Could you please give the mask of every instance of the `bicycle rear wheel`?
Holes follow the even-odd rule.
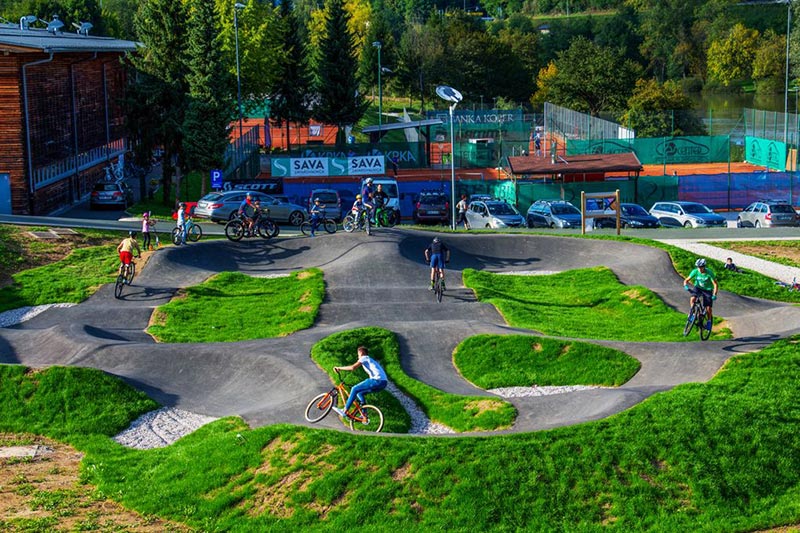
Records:
[[[187,235],[187,239],[193,242],[199,241],[202,236],[202,229],[198,224],[193,224],[189,230]]]
[[[354,431],[381,432],[384,422],[383,414],[378,407],[371,405],[363,405],[360,409],[364,416],[364,420],[358,420],[348,417],[350,429]]]
[[[122,292],[124,285],[125,277],[121,272],[117,277],[115,285],[114,294],[117,299],[121,298]]]
[[[693,306],[690,311],[689,315],[687,317],[686,323],[683,332],[683,336],[687,336],[691,332],[694,325],[697,319],[697,307]]]
[[[331,411],[336,399],[336,395],[330,392],[326,392],[317,396],[309,402],[305,410],[304,417],[308,422],[315,423],[322,419]]]

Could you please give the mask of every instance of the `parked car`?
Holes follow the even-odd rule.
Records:
[[[202,218],[207,218],[217,222],[225,222],[232,218],[237,211],[248,190],[235,190],[234,191],[216,192],[210,193],[199,200],[195,209],[195,216]],[[299,225],[306,219],[305,208],[299,205],[277,199],[269,195],[256,191],[249,191],[252,196],[253,200],[260,200],[262,208],[269,209],[270,217],[277,222],[283,222],[293,225]]]
[[[494,228],[517,227],[523,226],[526,223],[524,218],[515,207],[504,201],[498,200],[479,200],[469,204],[466,216],[469,224],[471,228]]]
[[[659,220],[655,217],[651,215],[641,205],[630,203],[620,203],[620,223],[622,228],[657,228],[661,226]],[[612,210],[610,217],[599,217],[594,219],[595,228],[616,228],[616,220],[615,215]]]
[[[186,210],[185,208],[186,215],[190,217],[194,217],[194,211],[197,205],[197,202],[184,202],[186,205]],[[172,219],[177,221],[177,210],[174,210],[172,214]]]
[[[325,206],[325,211],[326,217],[331,218],[339,222],[342,218],[342,202],[341,197],[338,191],[333,189],[313,189],[310,194],[308,200],[308,211],[314,203],[314,199],[319,198],[321,203]]]
[[[800,218],[792,206],[787,201],[766,200],[755,202],[746,207],[737,217],[737,227],[755,227],[796,226],[800,225]]]
[[[581,228],[581,214],[580,210],[568,201],[560,200],[536,200],[529,208],[526,215],[527,226],[531,228],[538,227],[563,228]]]
[[[95,184],[91,193],[89,205],[90,209],[95,209],[100,207],[109,206],[117,207],[125,209],[134,203],[133,192],[129,186],[123,181],[100,181]]]
[[[448,224],[450,219],[450,204],[449,200],[443,191],[421,191],[414,203],[413,219],[415,224],[429,223]]]
[[[471,203],[475,201],[485,201],[496,200],[496,198],[491,195],[487,194],[471,194],[468,199],[468,203]]]
[[[682,226],[687,228],[710,227],[727,227],[727,222],[725,218],[715,213],[709,208],[703,204],[695,202],[677,201],[672,202],[656,202],[650,210],[650,214],[659,219],[660,223],[664,226]]]

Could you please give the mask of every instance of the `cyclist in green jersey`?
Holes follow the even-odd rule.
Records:
[[[692,293],[689,306],[693,306],[697,297],[702,297],[706,310],[708,320],[706,324],[706,329],[710,330],[713,322],[712,302],[717,298],[718,286],[714,272],[706,266],[706,260],[700,257],[695,264],[696,268],[692,270],[690,274],[683,280],[684,288]],[[693,282],[693,288],[688,287],[689,282]]]

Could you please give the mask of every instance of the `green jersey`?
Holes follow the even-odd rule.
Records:
[[[699,288],[704,290],[713,292],[714,287],[713,282],[715,276],[713,272],[710,268],[706,267],[705,272],[702,272],[696,268],[689,274],[689,279],[693,281],[694,285]]]

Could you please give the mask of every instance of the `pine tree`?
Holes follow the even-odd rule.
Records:
[[[282,27],[282,37],[284,50],[287,54],[278,67],[277,83],[271,96],[270,117],[279,124],[285,124],[287,132],[287,149],[290,149],[290,124],[294,122],[303,125],[308,123],[311,113],[310,107],[312,78],[309,71],[305,48],[300,38],[299,21],[290,1],[283,1],[280,8]]]
[[[362,117],[368,106],[359,92],[359,81],[357,75],[358,64],[356,58],[354,37],[348,28],[349,14],[344,10],[343,0],[327,0],[325,34],[320,44],[320,53],[317,65],[317,90],[319,101],[314,112],[315,117],[325,123],[338,125],[337,144],[344,144],[345,138],[344,126],[354,124]]]
[[[206,0],[192,0],[188,39],[187,62],[187,80],[189,95],[189,101],[183,125],[183,143],[186,165],[189,170],[200,171],[202,176],[201,193],[206,192],[206,177],[211,169],[222,169],[225,165],[225,153],[229,142],[228,135],[228,126],[233,115],[231,104],[232,98],[232,86],[230,74],[223,62],[220,43],[221,37],[220,27],[213,3]]]

